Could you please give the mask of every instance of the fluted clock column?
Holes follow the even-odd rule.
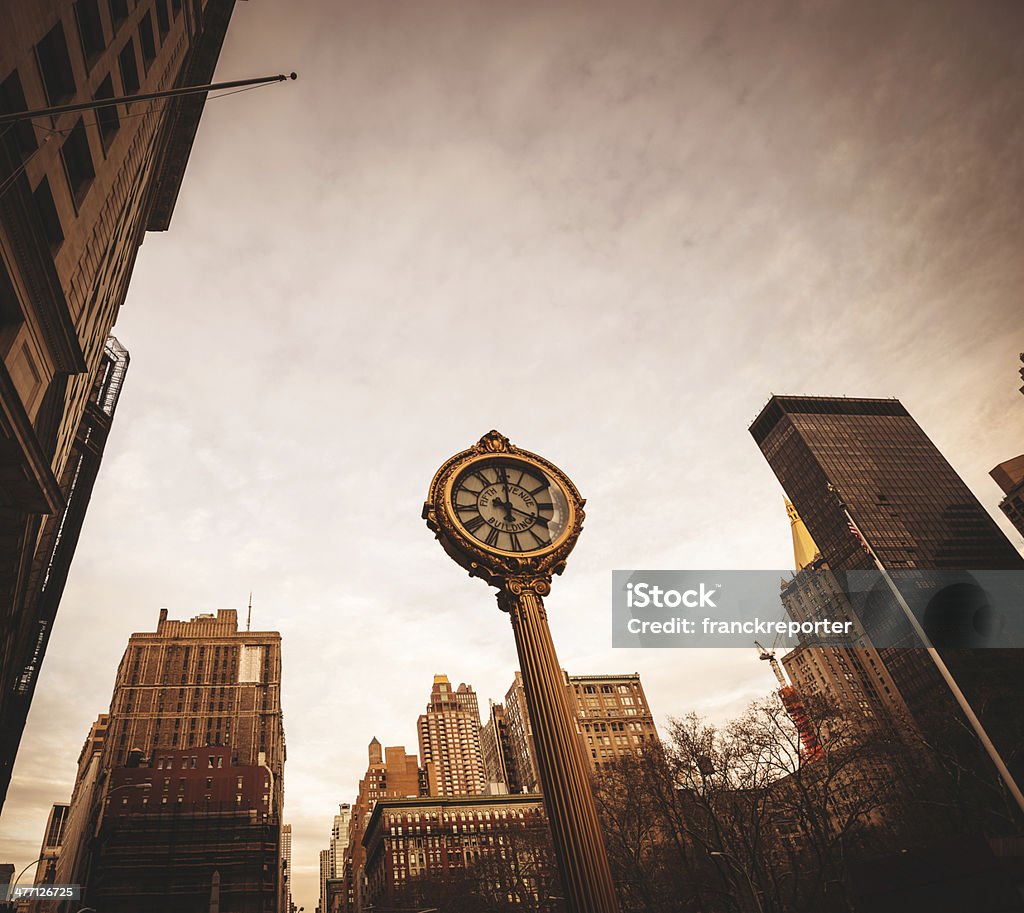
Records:
[[[541,595],[550,588],[545,580],[511,581],[498,595],[499,607],[510,614],[520,664],[528,710],[533,729],[539,776],[569,910],[573,913],[617,913],[618,906],[590,782],[589,768],[568,702],[565,681],[556,653]]]

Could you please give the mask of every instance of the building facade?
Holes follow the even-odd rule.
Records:
[[[275,808],[281,805],[282,776],[286,754],[281,703],[281,652],[280,633],[238,630],[236,609],[223,609],[184,621],[169,619],[167,609],[161,609],[156,632],[133,633],[118,669],[105,741],[104,765],[109,768],[124,765],[135,750],[147,757],[157,757],[165,750],[217,746],[231,747],[234,763],[253,765],[264,762],[275,776]]]
[[[565,676],[567,697],[591,770],[596,773],[606,766],[613,765],[619,757],[643,753],[645,748],[658,742],[657,730],[638,673],[620,675],[599,675]],[[508,765],[515,768],[519,790],[532,793],[540,791],[540,785],[531,725],[521,675],[518,671],[504,703],[510,760]]]
[[[281,858],[282,890],[281,913],[291,913],[292,901],[291,897],[292,875],[292,824],[284,824],[281,828]]]
[[[109,911],[136,909],[137,898],[146,897],[145,909],[176,911],[209,900],[215,883],[223,909],[260,913],[277,911],[282,898],[281,827],[285,749],[280,693],[281,675],[280,635],[276,632],[238,631],[236,610],[223,610],[186,621],[171,620],[163,608],[155,632],[133,633],[119,667],[107,721],[95,726],[82,755],[91,754],[89,777],[97,784],[92,790],[76,790],[70,816],[101,837],[80,872],[90,904]]]
[[[825,563],[836,577],[847,571],[875,569],[870,555],[850,530],[843,503],[887,570],[1020,570],[1024,560],[925,433],[898,400],[774,396],[751,425],[749,430],[805,524]],[[980,807],[996,802],[998,790],[990,764],[969,736],[958,742],[958,733],[970,733],[967,724],[926,651],[913,648],[912,635],[886,590],[880,589],[874,607],[869,600],[859,621],[866,634],[903,624],[909,634],[895,646],[880,647],[872,657],[883,670],[863,669],[855,675],[866,696],[869,681],[894,692],[893,701],[906,707],[908,718],[929,743],[949,752],[951,762],[976,777],[985,795],[974,803]],[[992,738],[1019,775],[1024,774],[1021,725],[1015,710],[1024,667],[1018,651],[951,649],[939,651]]]
[[[331,832],[329,866],[329,878],[336,879],[342,877],[345,851],[349,844],[352,807],[350,803],[340,803],[339,808],[339,813],[334,816]]]
[[[518,792],[516,775],[511,766],[512,759],[507,726],[503,704],[489,702],[488,721],[480,728],[480,740],[487,794],[491,795]]]
[[[907,717],[907,709],[886,665],[862,625],[841,584],[822,556],[793,505],[786,501],[793,539],[796,571],[793,577],[780,583],[780,596],[788,617],[799,622],[826,619],[851,623],[855,647],[847,648],[800,645],[782,658],[782,664],[797,691],[805,700],[820,697],[846,719],[872,726],[880,712],[887,720],[901,720]]]
[[[87,884],[88,904],[110,913],[127,913],[141,909],[163,913],[188,909],[207,909],[215,892],[221,909],[248,913],[277,913],[281,897],[281,830],[273,775],[266,765],[237,763],[231,747],[207,746],[187,750],[165,749],[147,763],[118,766],[110,771],[97,829],[97,837]]]
[[[346,883],[343,892],[344,909],[363,910],[365,856],[363,838],[368,821],[377,803],[383,799],[397,799],[421,796],[426,791],[417,756],[408,754],[403,746],[390,746],[384,749],[374,737],[368,747],[368,765],[366,773],[359,783],[357,798],[351,809],[348,844],[343,853],[343,877]],[[328,868],[330,851],[326,850],[326,854]]]
[[[454,690],[446,675],[436,675],[433,681],[429,703],[417,722],[420,757],[427,778],[429,793],[433,795],[481,795],[487,791],[480,740],[480,720],[477,696],[470,686],[462,683]]]
[[[330,853],[329,849],[319,851],[319,882],[320,888],[319,895],[318,910],[322,913],[326,913],[327,909],[327,883],[330,876]]]
[[[536,795],[437,797],[380,801],[374,809],[363,837],[366,855],[366,901],[377,908],[416,909],[407,902],[430,904],[447,891],[472,888],[480,895],[492,894],[501,904],[527,905],[532,909],[544,909],[546,903],[553,904],[557,895],[548,828],[541,797]]]
[[[1000,464],[990,471],[990,475],[1003,491],[1004,496],[999,505],[1000,510],[1005,514],[1018,532],[1024,535],[1024,454]]]
[[[198,94],[146,109],[127,105],[19,120],[0,137],[0,477],[2,484],[0,534],[0,805],[5,797],[14,760],[126,366],[127,354],[110,334],[127,292],[139,245],[146,231],[167,229],[206,97]],[[31,3],[9,3],[0,8],[0,112],[7,114],[210,82],[235,0],[116,0],[42,0]]]
[[[57,864],[63,843],[70,807],[68,803],[54,803],[49,813],[39,854],[40,860],[35,869],[35,884],[55,884]]]

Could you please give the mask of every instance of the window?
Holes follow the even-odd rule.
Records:
[[[119,64],[124,95],[131,95],[138,91],[140,84],[133,39],[129,38],[119,55]]]
[[[108,150],[120,127],[120,119],[115,105],[96,109],[96,118],[104,153]],[[114,98],[114,93],[112,79],[109,73],[97,88],[94,98],[99,99]],[[179,700],[178,711],[182,711],[182,704]]]
[[[140,20],[138,29],[144,69],[148,71],[151,64],[156,57],[156,50],[151,13],[147,10]]]
[[[78,0],[75,5],[75,13],[83,55],[88,69],[102,53],[106,48],[103,29],[98,6],[98,0]]]
[[[43,227],[44,233],[52,249],[56,249],[62,244],[64,237],[59,217],[54,202],[48,180],[45,176],[33,192],[33,199]],[[121,737],[122,744],[125,740],[126,733],[122,732]]]
[[[18,72],[14,70],[0,85],[0,113],[8,114],[28,110],[27,104]],[[36,149],[37,145],[35,134],[31,121],[25,120],[14,123],[13,134],[19,151],[24,155],[30,153]]]
[[[161,43],[163,41],[170,29],[170,23],[167,8],[167,0],[155,0],[155,7],[160,39]]]
[[[119,26],[128,16],[128,4],[127,0],[109,0],[109,4],[111,19],[115,32]]]
[[[36,46],[36,54],[42,79],[50,106],[64,103],[75,94],[76,87],[62,23],[58,22]]]

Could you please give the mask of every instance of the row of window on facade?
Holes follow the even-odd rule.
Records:
[[[35,47],[35,57],[48,105],[57,107],[75,97],[78,90],[63,22],[59,20]],[[61,155],[68,187],[76,210],[81,206],[96,174],[87,134],[85,117],[80,116],[63,141]],[[138,20],[137,33],[143,71],[147,73],[171,26],[181,13],[182,0],[153,0],[152,8],[145,11]],[[84,66],[87,74],[108,46],[98,0],[78,0],[74,5],[74,16]],[[33,191],[33,197],[47,239],[54,251],[63,243],[64,234],[48,177],[44,176]],[[136,94],[141,86],[135,35],[129,35],[117,56],[123,95]],[[20,77],[16,69],[0,83],[0,112],[9,113],[29,110]],[[94,109],[95,121],[105,155],[121,126],[117,106]],[[32,121],[26,120],[16,123],[13,133],[15,143],[23,157],[31,156],[38,146]],[[128,0],[108,0],[112,41],[129,15]],[[116,97],[111,72],[98,82],[92,99],[99,100]]]
[[[235,799],[236,805],[241,805],[243,798],[243,794],[236,794]],[[180,795],[175,798],[175,804],[179,805],[184,804],[184,797]],[[162,795],[160,805],[168,805],[170,797]],[[269,794],[262,795],[262,803],[266,806],[269,802]],[[205,794],[203,799],[206,803],[212,801],[212,794]],[[142,806],[149,805],[149,797],[143,797],[141,801]],[[128,798],[122,796],[121,805],[128,806]]]

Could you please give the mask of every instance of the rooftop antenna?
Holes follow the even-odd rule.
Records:
[[[246,632],[250,631],[251,627],[252,598],[252,592],[250,592],[249,597],[248,610]]]

